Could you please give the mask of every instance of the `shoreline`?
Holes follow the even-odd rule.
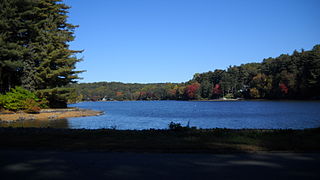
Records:
[[[163,100],[117,100],[95,101],[81,101],[76,103],[72,103],[74,104],[86,102],[130,102],[147,101],[182,101],[189,102],[187,101],[194,102],[220,102],[237,101],[278,101],[298,101],[298,102],[302,101],[315,102],[319,102],[320,100],[318,99],[207,99],[189,100],[175,100],[165,99]]]
[[[10,123],[19,121],[30,120],[47,120],[62,119],[76,117],[97,116],[101,115],[104,113],[101,111],[96,111],[87,109],[73,108],[64,108],[62,109],[43,109],[39,112],[41,113],[32,114],[23,112],[9,113],[0,113],[0,122],[5,123]]]

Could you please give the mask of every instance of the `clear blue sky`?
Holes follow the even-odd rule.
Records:
[[[216,69],[224,69],[231,65],[238,65],[250,62],[261,62],[263,58],[275,57],[281,54],[292,53],[293,50],[303,48],[307,50],[311,49],[313,45],[320,44],[320,0],[314,0],[92,0],[88,1],[82,0],[64,0],[66,4],[72,7],[69,14],[69,22],[81,26],[75,31],[76,39],[71,44],[71,48],[77,50],[82,49],[86,50],[80,56],[85,60],[77,65],[78,70],[88,70],[80,75],[84,79],[79,82],[113,81],[146,83],[157,82],[183,82],[191,79],[195,73],[205,72]]]

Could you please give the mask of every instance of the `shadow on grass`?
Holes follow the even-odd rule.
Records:
[[[130,153],[108,152],[76,152],[42,151],[2,151],[0,153],[0,167],[1,179],[103,179],[201,179],[274,179],[319,179],[319,171],[320,154],[272,153],[244,154],[243,153],[227,154],[177,154],[155,153]]]
[[[269,151],[284,151],[301,152],[320,151],[320,128],[301,130],[256,130],[244,129],[240,130],[224,129],[213,129],[203,130],[191,129],[169,130],[112,130],[108,129],[94,130],[50,129],[52,128],[0,128],[0,148],[5,149],[31,149],[64,150],[86,150],[109,151],[132,152],[167,152],[172,153],[176,152],[181,153],[221,153],[244,152]]]

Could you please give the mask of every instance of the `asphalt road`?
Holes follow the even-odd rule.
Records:
[[[71,152],[49,151],[18,151],[0,150],[0,180],[15,179],[93,179],[163,179],[247,179],[266,179],[270,180],[279,179],[320,179],[320,153],[270,153],[240,154],[185,154],[141,153],[99,152]]]

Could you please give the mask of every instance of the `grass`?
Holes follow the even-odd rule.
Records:
[[[114,130],[110,129],[94,130],[86,130],[82,129],[78,130],[66,129],[36,128],[0,128],[0,149],[37,149],[60,150],[87,150],[104,151],[137,152],[159,152],[172,153],[176,152],[183,153],[221,153],[244,152],[271,151],[308,152],[320,152],[320,128],[300,130],[264,130],[244,129],[240,130],[228,129],[208,129],[206,130],[186,128],[175,130]]]

